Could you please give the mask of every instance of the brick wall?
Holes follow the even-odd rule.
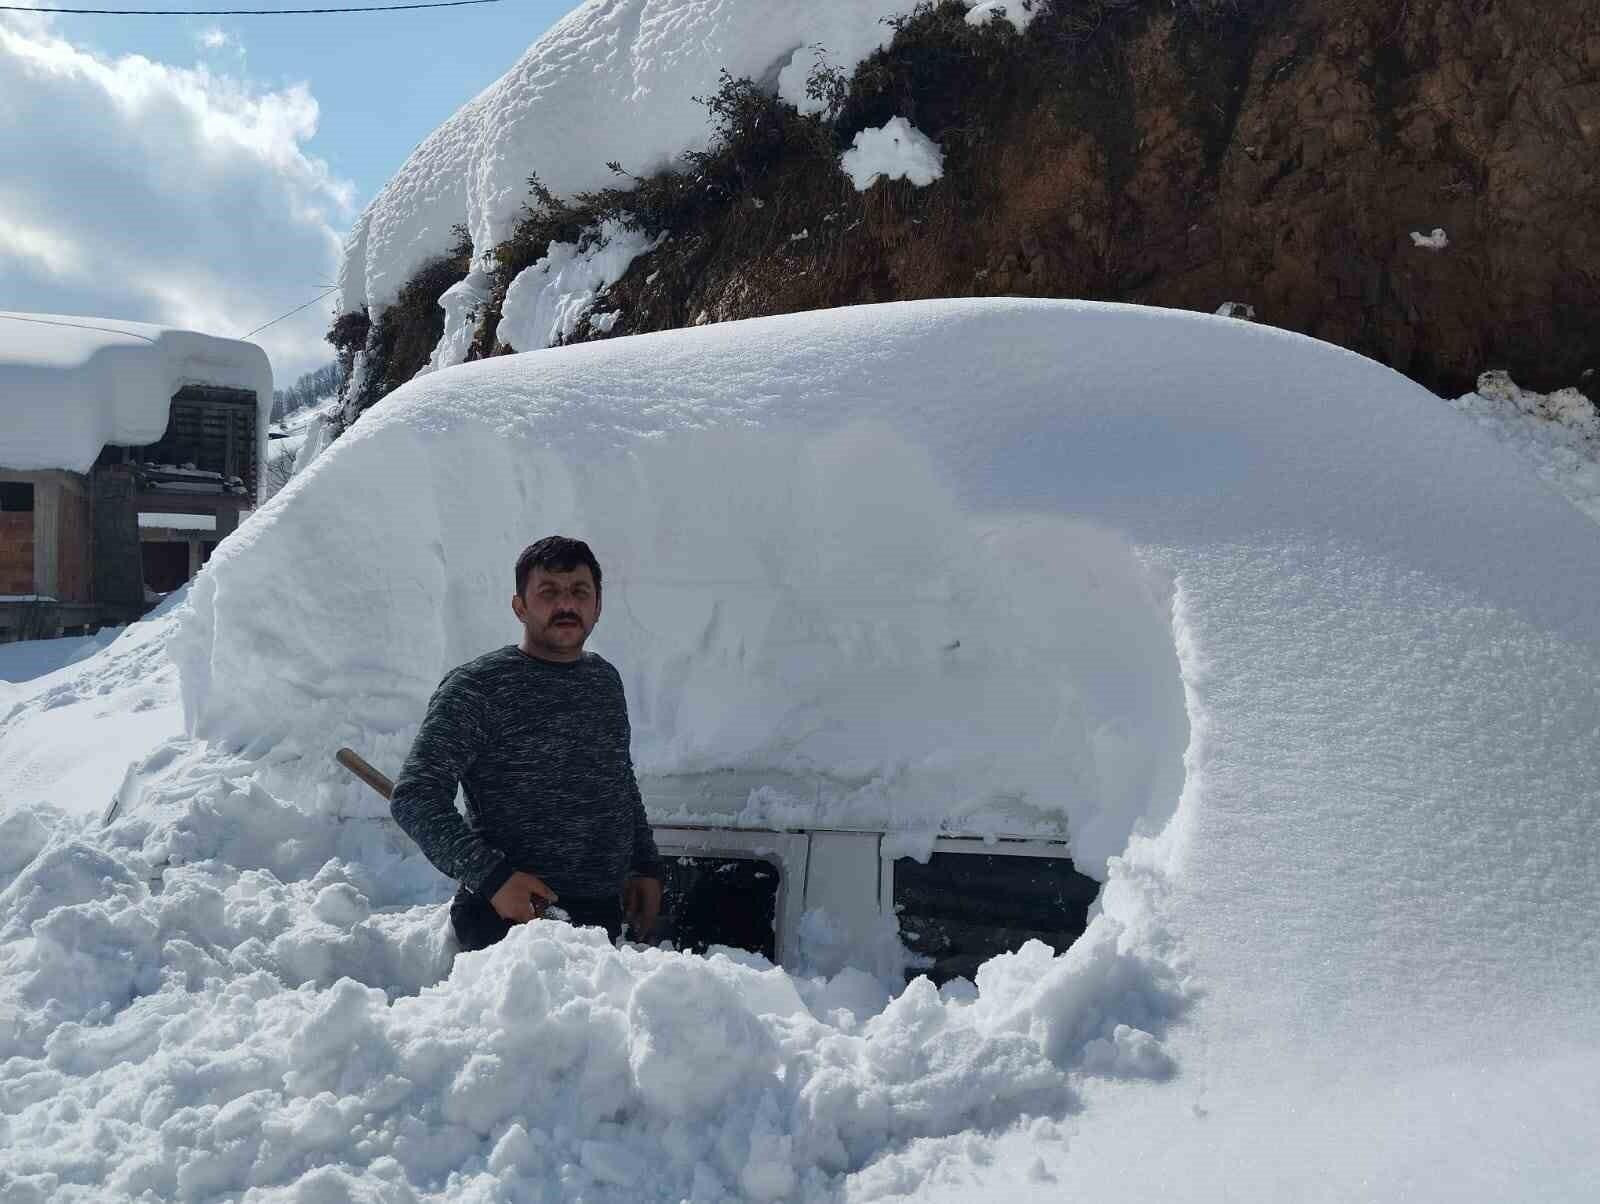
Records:
[[[0,594],[26,595],[34,592],[34,514],[30,512],[0,513]]]

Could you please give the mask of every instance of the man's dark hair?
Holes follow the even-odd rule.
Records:
[[[595,587],[596,599],[600,597],[602,575],[600,565],[585,541],[552,534],[526,547],[519,556],[515,567],[516,591],[518,596],[523,597],[528,578],[534,568],[557,572],[569,572],[586,565],[591,571]]]

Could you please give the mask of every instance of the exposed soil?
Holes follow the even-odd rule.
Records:
[[[860,129],[902,115],[944,147],[946,176],[927,188],[881,182],[859,194],[828,157],[752,172],[720,208],[705,209],[610,290],[604,306],[624,313],[609,336],[829,306],[939,296],[1017,295],[1095,298],[1213,311],[1228,300],[1252,304],[1258,320],[1313,335],[1381,360],[1447,396],[1468,391],[1482,370],[1502,368],[1530,389],[1593,385],[1600,365],[1600,5],[1586,0],[1245,0],[1206,12],[1153,0],[1078,0],[1036,20],[1026,37],[965,27],[960,5],[941,5],[908,22],[892,46],[858,70],[830,132],[836,152]],[[1442,250],[1416,244],[1436,227],[1447,232]]]

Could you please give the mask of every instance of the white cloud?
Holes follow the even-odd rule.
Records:
[[[213,25],[195,33],[195,40],[202,49],[210,51],[218,51],[231,48],[242,57],[244,50],[242,44],[236,36],[224,30],[219,26]]]
[[[92,314],[179,325],[235,337],[314,297],[337,270],[343,230],[353,216],[353,189],[305,150],[318,122],[318,105],[304,84],[273,90],[203,67],[177,68],[132,55],[108,60],[61,39],[50,26],[13,21],[0,23],[0,119],[0,201],[0,308]],[[272,358],[275,377],[282,384],[331,358],[323,339],[333,299],[274,326],[257,337]]]

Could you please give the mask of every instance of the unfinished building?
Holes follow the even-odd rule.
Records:
[[[272,395],[271,369],[261,348],[241,341],[116,320],[0,312],[0,641],[53,636],[136,619],[162,596],[188,582],[259,497]]]

